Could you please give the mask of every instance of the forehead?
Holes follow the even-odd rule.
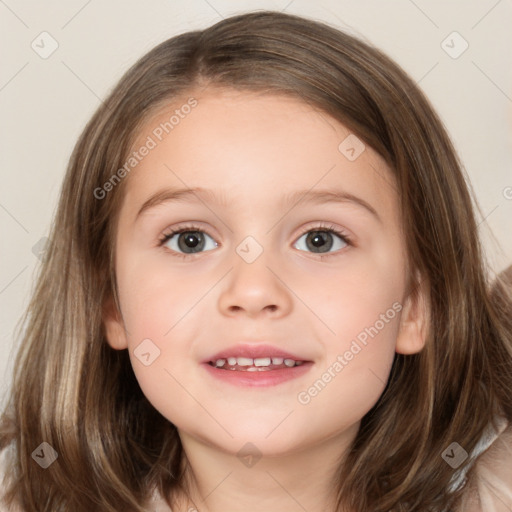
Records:
[[[169,186],[182,188],[199,187],[221,192],[226,204],[235,199],[242,203],[257,202],[262,206],[281,201],[283,196],[299,189],[332,188],[337,187],[363,196],[378,209],[388,210],[397,207],[392,173],[381,157],[340,122],[301,100],[287,95],[227,90],[199,91],[195,90],[160,108],[144,122],[133,147],[135,151],[145,145],[152,147],[130,173],[126,200],[140,202],[158,187]],[[194,98],[195,106],[184,108],[190,103],[190,98]]]

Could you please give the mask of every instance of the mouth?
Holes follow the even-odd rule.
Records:
[[[258,345],[242,343],[211,356],[202,362],[202,367],[206,369],[208,374],[217,382],[226,383],[237,386],[256,387],[264,387],[273,386],[290,381],[308,373],[313,366],[314,362],[298,355],[287,352],[275,346],[258,344]]]
[[[286,369],[300,366],[309,361],[298,360],[281,357],[261,357],[257,358],[241,357],[230,357],[226,358],[221,358],[207,362],[209,365],[217,369],[223,370],[245,372],[265,372]]]

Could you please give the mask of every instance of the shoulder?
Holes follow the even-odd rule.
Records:
[[[487,450],[480,456],[476,462],[474,478],[467,490],[467,494],[460,512],[512,512],[512,424],[504,423],[496,433],[495,437]]]

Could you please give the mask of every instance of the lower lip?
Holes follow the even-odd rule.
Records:
[[[260,371],[254,371],[250,372],[246,371],[226,370],[217,368],[207,363],[202,364],[206,370],[214,377],[222,381],[233,384],[237,386],[262,387],[274,386],[279,384],[299,377],[308,372],[313,364],[313,362],[305,362],[301,365],[283,369]]]

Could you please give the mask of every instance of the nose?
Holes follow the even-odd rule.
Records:
[[[231,316],[244,314],[252,318],[271,315],[273,318],[287,315],[292,309],[292,301],[291,292],[286,283],[286,279],[275,260],[271,261],[264,251],[257,259],[251,263],[246,262],[235,253],[233,259],[233,267],[227,278],[218,300],[218,306],[222,314]]]

